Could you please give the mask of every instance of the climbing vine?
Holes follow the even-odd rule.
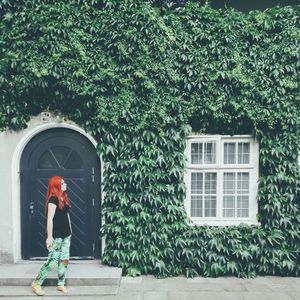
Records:
[[[105,194],[102,211],[105,222],[99,234],[106,237],[106,246],[101,260],[110,265],[123,267],[124,273],[129,275],[152,274],[161,277],[181,274],[211,276],[233,275],[243,277],[270,274],[299,276],[300,226],[300,176],[298,160],[300,145],[299,73],[300,59],[300,7],[296,6],[255,11],[245,14],[232,10],[216,10],[192,0],[177,6],[160,5],[157,1],[128,0],[120,1],[31,0],[0,0],[0,128],[18,130],[25,128],[30,118],[44,110],[61,112],[94,136],[98,143],[97,149],[104,162],[103,187]],[[259,158],[258,225],[245,225],[222,227],[190,226],[183,204],[186,189],[183,176],[186,165],[185,149],[187,136],[192,132],[231,134],[252,134],[260,142]]]

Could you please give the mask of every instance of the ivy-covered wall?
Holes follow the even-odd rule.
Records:
[[[276,8],[244,14],[233,10],[215,10],[208,6],[192,1],[175,8],[140,0],[94,0],[90,1],[60,0],[0,0],[0,128],[19,130],[25,127],[30,116],[46,110],[62,112],[90,132],[98,141],[97,149],[104,159],[104,174],[103,183],[106,194],[102,209],[106,221],[99,234],[106,236],[106,247],[102,258],[103,262],[120,267],[129,275],[154,274],[159,277],[181,274],[211,276],[232,275],[243,277],[270,274],[300,276],[300,173],[297,159],[300,147],[299,67],[300,63],[300,6]],[[182,177],[187,163],[184,154],[187,136],[192,128],[195,133],[252,134],[260,143],[259,164],[258,220],[261,225],[245,225],[222,227],[190,226],[183,205],[186,188]]]

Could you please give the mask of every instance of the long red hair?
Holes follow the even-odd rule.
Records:
[[[59,208],[59,209],[63,209],[64,205],[61,199],[61,196],[68,207],[71,207],[71,205],[68,197],[66,191],[63,191],[62,193],[62,188],[61,188],[63,177],[59,176],[54,176],[50,178],[48,184],[48,189],[46,197],[46,203],[45,212],[47,217],[49,198],[50,200],[51,196],[56,196],[58,200]]]

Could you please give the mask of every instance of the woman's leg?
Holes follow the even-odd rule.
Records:
[[[70,245],[71,235],[63,239],[61,249],[59,258],[58,263],[58,284],[56,285],[65,285],[65,278],[68,265],[69,261],[70,253]]]
[[[47,276],[55,264],[57,264],[59,259],[60,252],[62,241],[63,240],[59,238],[55,238],[54,240],[53,238],[53,243],[51,247],[48,252],[48,257],[47,261],[43,264],[40,270],[33,283],[40,285],[42,285]]]

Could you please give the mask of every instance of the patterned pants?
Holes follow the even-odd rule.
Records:
[[[65,285],[65,277],[69,260],[69,254],[71,235],[65,238],[54,238],[52,246],[49,248],[47,261],[43,264],[38,274],[35,279],[35,283],[42,285],[48,274],[50,272],[54,265],[58,264],[58,281],[57,285]]]

